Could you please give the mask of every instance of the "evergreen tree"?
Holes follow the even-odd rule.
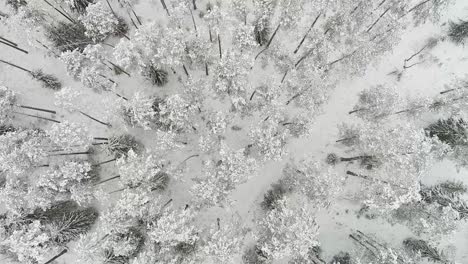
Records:
[[[448,35],[451,40],[457,44],[463,44],[465,43],[467,38],[468,38],[468,21],[463,21],[463,20],[458,23],[452,22],[450,22],[449,26],[449,31]]]
[[[430,137],[437,137],[441,141],[453,147],[464,145],[468,144],[468,124],[461,118],[458,119],[454,118],[449,118],[447,119],[439,119],[436,123],[432,124],[425,129]]]
[[[443,254],[437,248],[433,247],[423,240],[415,238],[408,238],[403,241],[403,244],[406,249],[414,254],[419,254],[421,257],[426,258],[434,262],[446,263],[448,262],[445,258]]]

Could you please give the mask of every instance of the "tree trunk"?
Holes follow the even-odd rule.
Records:
[[[362,155],[362,156],[349,157],[349,158],[342,157],[341,156],[340,161],[346,162],[348,161],[361,160],[369,158],[372,158],[373,156],[366,155]]]
[[[22,70],[30,74],[32,73],[32,71],[27,69],[14,64],[0,59],[0,62],[2,62],[9,65],[21,70]]]
[[[168,9],[164,0],[160,0],[161,3],[163,7],[166,11],[168,16],[170,16],[169,10]]]
[[[12,45],[17,46],[18,46],[18,44],[5,38],[0,36],[0,39],[6,42],[7,42]]]
[[[279,29],[281,24],[278,24],[278,25],[274,32],[270,38],[265,48],[260,51],[255,57],[254,60],[256,60],[262,53],[268,49],[273,40],[277,33]]]
[[[120,175],[115,175],[117,176],[114,176],[110,178],[103,180],[93,185],[94,186],[96,186],[103,183],[110,181],[114,179],[120,178]]]
[[[131,16],[129,12],[128,14],[130,19],[135,28],[138,29],[138,27]]]
[[[9,47],[13,48],[26,54],[28,54],[28,51],[25,50],[18,47],[7,42],[1,41],[0,39],[0,43],[1,43]]]
[[[132,10],[131,8],[132,12],[137,20],[140,26],[141,24],[142,26],[142,22],[141,21],[133,9]]]
[[[367,110],[369,109],[363,108],[359,108],[361,109],[356,109],[348,112],[348,114],[352,114],[360,111]]]
[[[281,83],[283,83],[288,73],[288,71],[287,69],[283,76],[281,80]]]
[[[249,99],[251,101],[256,93],[256,90],[254,90],[251,95]]]
[[[221,41],[219,33],[217,36],[218,38],[218,42],[219,52],[220,60],[222,58],[222,54]]]
[[[103,137],[95,137],[92,139],[97,140],[106,140],[106,141],[110,139]]]
[[[304,36],[297,47],[294,51],[293,53],[296,54],[304,42],[307,36],[314,26],[321,15],[321,13],[319,13],[317,17],[315,19],[312,24],[309,28]]]
[[[167,202],[161,207],[164,208],[168,205],[173,201],[172,197],[169,201],[168,199],[168,202]]]
[[[93,153],[89,151],[84,151],[82,152],[76,152],[66,153],[52,154],[48,156],[62,156],[77,155],[87,155]]]
[[[377,19],[366,31],[367,33],[371,31],[369,30],[373,30],[372,29],[380,20],[390,9],[391,8],[387,8]]]
[[[52,263],[52,262],[68,252],[68,249],[63,249],[61,252],[43,264],[48,264]]]
[[[189,77],[190,77],[189,73],[188,73],[187,69],[183,63],[183,67],[184,71],[188,78]]]
[[[95,164],[91,165],[94,166],[99,166],[104,164],[109,163],[116,160],[116,158],[115,158],[113,159],[112,159],[105,161]]]
[[[407,13],[405,14],[407,14],[413,11],[419,7],[431,1],[432,0],[425,0],[421,2],[413,7],[414,8],[409,9]]]
[[[344,138],[334,141],[336,142],[340,142],[352,139],[357,138],[358,137],[356,136],[352,137]]]
[[[195,18],[194,18],[192,10],[189,8],[189,9],[191,16],[194,28],[196,33],[198,33],[197,26],[196,25]]]
[[[95,118],[81,111],[78,112],[85,116],[99,123],[107,126],[108,127],[113,127],[108,123],[106,123]]]
[[[52,114],[56,114],[56,111],[40,108],[33,107],[29,106],[21,105],[17,105],[22,108],[35,110],[45,112],[47,112]]]
[[[76,24],[76,21],[75,21],[71,18],[58,9],[46,0],[43,1],[45,2],[54,9],[58,12],[68,20],[72,23],[75,24]]]
[[[61,123],[60,121],[48,118],[42,117],[36,115],[32,115],[18,112],[14,111],[13,112],[13,113],[22,115],[26,116],[33,117],[40,119],[49,121],[57,123]]]
[[[109,63],[120,71],[124,73],[129,77],[131,77],[131,75],[121,67],[114,63],[109,60],[107,60]]]

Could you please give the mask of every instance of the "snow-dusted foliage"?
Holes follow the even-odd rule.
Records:
[[[17,98],[15,92],[9,89],[5,86],[0,86],[0,124],[3,124],[7,123],[11,118],[14,105],[15,106]]]
[[[167,187],[170,175],[166,171],[166,167],[168,166],[167,161],[153,154],[137,155],[134,151],[130,150],[125,158],[123,157],[117,160],[116,164],[120,175],[121,184],[130,188],[134,188],[140,186],[143,188],[147,188],[151,191],[156,190],[163,190]]]
[[[228,96],[230,99],[234,109],[241,109],[246,103],[247,99],[247,95],[246,91],[249,89],[248,85],[249,85],[247,77],[252,64],[251,63],[251,59],[244,57],[244,59],[239,59],[239,56],[246,56],[232,51],[230,51],[224,55],[214,69],[214,75],[215,75],[213,87],[216,93],[222,97]]]
[[[158,219],[154,222],[148,225],[149,230],[148,235],[150,240],[160,245],[162,254],[166,254],[182,243],[187,244],[195,244],[199,239],[198,231],[193,224],[194,216],[194,212],[191,210],[177,209],[169,208],[170,210],[166,209],[162,211]]]
[[[82,94],[83,93],[79,90],[69,87],[65,87],[62,89],[54,93],[54,103],[56,106],[71,112],[75,111],[77,108],[77,102]]]
[[[371,87],[363,91],[359,95],[359,100],[352,111],[349,113],[354,113],[361,118],[368,121],[373,121],[381,119],[395,112],[399,104],[399,96],[393,87],[378,85],[380,86]]]
[[[257,127],[253,128],[250,132],[250,136],[253,142],[253,146],[257,149],[263,160],[281,160],[283,156],[287,153],[286,146],[287,140],[289,136],[289,131],[279,124],[273,120],[268,120],[263,122]]]
[[[97,176],[90,163],[85,161],[66,161],[62,163],[52,166],[45,172],[40,175],[39,176],[35,185],[39,194],[42,194],[42,199],[49,199],[50,203],[69,200],[68,199],[73,200],[79,204],[84,205],[90,204],[94,198],[93,192],[89,185],[90,182]]]
[[[283,171],[282,185],[283,184],[308,197],[314,205],[327,207],[342,191],[344,182],[344,177],[340,177],[333,168],[324,164],[302,160],[302,161],[287,165]]]
[[[203,253],[210,259],[214,262],[219,263],[230,263],[234,262],[234,257],[241,252],[244,244],[245,229],[240,222],[239,219],[234,219],[227,222],[221,223],[219,219],[217,225],[213,224],[209,230],[204,242],[205,242],[202,248]]]
[[[306,256],[310,248],[318,245],[318,226],[313,215],[313,211],[308,208],[289,208],[284,200],[279,207],[270,211],[265,217],[259,221],[259,229],[262,233],[259,235],[260,245],[260,249],[269,257],[273,259],[279,259],[288,256]]]
[[[141,127],[146,130],[150,130],[154,125],[155,118],[157,114],[153,108],[154,100],[137,92],[131,99],[123,102],[122,109],[122,114],[124,118],[130,126],[135,127]]]
[[[422,176],[436,159],[440,157],[446,152],[447,148],[438,142],[426,137],[424,131],[408,124],[402,124],[395,127],[389,128],[385,128],[379,125],[363,125],[358,128],[358,136],[352,138],[351,147],[356,156],[360,155],[361,168],[358,168],[358,174],[350,171],[346,174],[361,178],[365,192],[358,195],[364,195],[366,204],[370,206],[396,208],[403,204],[419,200],[419,182]]]
[[[6,60],[0,61],[0,262],[35,264],[49,263],[134,264],[269,264],[278,263],[301,264],[415,264],[426,258],[452,264],[443,250],[432,247],[440,241],[458,241],[450,238],[468,218],[465,184],[452,180],[426,186],[436,178],[462,177],[468,163],[467,80],[457,77],[439,92],[445,76],[462,74],[466,62],[462,55],[466,47],[445,43],[449,40],[464,42],[464,21],[450,23],[452,14],[441,13],[452,0],[235,0],[231,1],[211,0],[72,0],[44,1],[6,0],[7,9],[0,11],[0,44]],[[385,76],[404,72],[412,75],[391,83]],[[375,229],[393,240],[386,241],[365,233]],[[63,90],[57,78],[44,72],[68,75]],[[42,108],[53,103],[57,109],[50,110],[22,104],[36,100]],[[403,69],[388,73],[389,63],[403,62]],[[418,41],[422,34],[436,34],[422,47]],[[420,31],[421,23],[437,21],[442,16],[447,26],[429,23]],[[449,174],[451,166],[459,170],[459,175],[440,174],[439,165]],[[29,74],[34,81],[18,79],[19,74]],[[453,254],[454,258],[465,255],[464,251]],[[99,210],[84,206],[95,205]]]
[[[86,29],[86,35],[94,40],[101,40],[112,34],[116,32],[119,22],[115,15],[103,1],[97,1],[96,3],[90,4],[86,7],[86,13],[80,16],[80,20],[83,24]]]
[[[52,143],[58,148],[65,150],[69,150],[78,148],[82,149],[86,149],[91,145],[92,139],[88,130],[84,125],[76,123],[66,121],[61,123],[52,125],[52,127],[48,130],[46,132],[50,139]]]
[[[224,146],[223,146],[219,153],[219,159],[207,161],[204,165],[205,174],[202,178],[198,179],[191,189],[191,193],[197,198],[199,204],[207,206],[222,205],[229,203],[229,194],[240,184],[245,182],[256,173],[257,167],[257,162],[252,158],[245,156],[244,149],[236,150],[231,150]]]
[[[47,155],[46,149],[47,147],[48,139],[43,132],[36,130],[18,130],[20,131],[11,132],[0,136],[0,168],[2,172],[10,173],[14,175],[20,175],[37,166],[41,165]]]

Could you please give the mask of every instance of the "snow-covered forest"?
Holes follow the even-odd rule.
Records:
[[[0,0],[0,264],[381,264],[468,263],[468,0]]]

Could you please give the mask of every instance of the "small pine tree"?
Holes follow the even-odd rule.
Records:
[[[72,10],[76,11],[77,13],[84,14],[88,5],[93,3],[96,1],[92,0],[71,0],[69,1],[68,1],[70,6]]]
[[[340,252],[334,256],[330,262],[330,264],[352,264],[351,257],[349,253],[347,252]]]
[[[261,206],[264,210],[268,211],[272,210],[276,208],[280,205],[280,201],[284,198],[287,193],[290,192],[285,186],[285,185],[281,183],[282,182],[278,183],[272,184],[271,189],[267,191],[267,192],[264,196],[264,200],[262,201]]]
[[[46,35],[58,50],[62,52],[68,51],[72,51],[76,49],[83,51],[88,44],[93,43],[91,38],[90,38],[85,34],[86,28],[80,23],[76,23],[58,22],[57,26],[51,25],[46,28]]]
[[[463,44],[465,43],[467,38],[468,38],[468,21],[463,21],[463,20],[458,23],[452,22],[450,22],[450,26],[448,35],[451,40],[457,44]]]
[[[126,157],[128,152],[131,150],[137,153],[138,153],[142,150],[143,146],[140,142],[139,142],[132,136],[128,134],[125,134],[117,136],[113,136],[109,138],[107,146],[107,150],[112,153],[118,158],[122,157],[122,156]]]
[[[262,46],[266,45],[269,40],[270,30],[269,25],[265,23],[260,23],[260,21],[259,21],[255,24],[254,31],[254,36],[257,43],[261,46]]]
[[[414,238],[408,238],[403,241],[403,243],[404,247],[409,251],[416,254],[420,254],[422,258],[423,257],[435,262],[447,263],[444,256],[443,255],[438,249],[433,247],[429,245],[426,241]]]
[[[55,242],[63,245],[64,244],[79,237],[79,235],[88,232],[89,230],[96,220],[98,216],[96,209],[90,207],[90,208],[81,209],[68,212],[63,212],[63,214],[55,217],[50,226],[51,226],[52,234],[54,234],[54,240]]]
[[[152,65],[150,65],[144,72],[143,74],[146,78],[150,80],[153,85],[162,86],[163,86],[168,83],[168,75],[167,71],[158,68]]]
[[[6,124],[2,124],[1,126],[0,124],[0,136],[10,132],[12,132],[16,131],[16,128],[11,125]]]
[[[24,6],[28,5],[27,4],[26,0],[7,0],[6,3],[6,4],[11,6],[13,9],[17,11],[20,7]]]
[[[459,145],[463,145],[468,143],[468,135],[467,130],[468,124],[464,120],[460,118],[460,119],[449,118],[447,119],[439,119],[436,123],[432,124],[425,129],[427,134],[431,137],[437,136],[439,140],[453,147]]]

